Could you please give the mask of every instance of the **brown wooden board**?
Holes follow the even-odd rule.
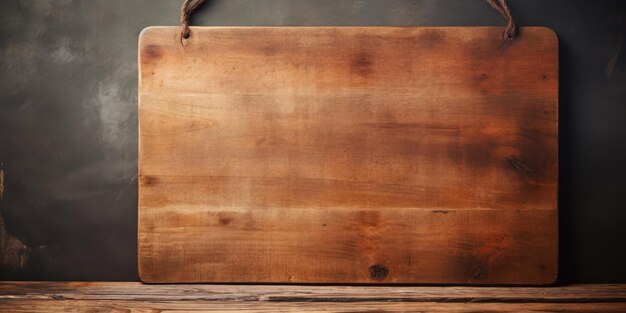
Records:
[[[503,42],[500,27],[419,28],[415,27],[192,27],[192,37],[181,44],[178,27],[151,27],[142,32],[139,43],[139,273],[144,282],[266,282],[327,283],[548,284],[557,276],[557,197],[558,55],[557,38],[550,29],[536,27],[522,28],[518,39]]]

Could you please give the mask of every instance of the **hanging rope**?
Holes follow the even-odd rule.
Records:
[[[510,10],[505,0],[486,0],[487,3],[499,13],[506,22],[506,27],[503,36],[505,40],[510,40],[514,38],[517,34],[518,28],[513,18]]]
[[[180,20],[182,25],[181,38],[181,44],[183,39],[188,39],[191,35],[189,27],[189,19],[193,13],[195,11],[203,4],[204,4],[206,0],[185,0],[182,7],[181,12]]]
[[[517,34],[518,28],[512,16],[510,9],[505,0],[485,0],[489,5],[499,13],[506,22],[506,27],[503,36],[505,40],[513,39]],[[185,0],[181,10],[181,17],[180,17],[182,26],[181,37],[181,44],[183,39],[188,39],[191,35],[189,27],[189,19],[194,12],[203,4],[207,1],[205,0]]]

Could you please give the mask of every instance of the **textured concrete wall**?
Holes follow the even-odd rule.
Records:
[[[152,25],[176,25],[181,0],[2,0],[0,4],[0,279],[37,279],[136,280],[137,164],[137,37],[142,28]],[[549,26],[559,34],[561,49],[561,264],[563,281],[594,282],[626,282],[626,248],[626,57],[623,53],[626,8],[625,1],[558,0],[509,0],[519,24]],[[435,26],[502,25],[498,15],[480,0],[335,0],[222,0],[209,2],[194,20],[194,25],[420,25]]]

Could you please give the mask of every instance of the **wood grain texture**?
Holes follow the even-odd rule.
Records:
[[[457,286],[317,286],[295,285],[243,285],[193,284],[144,284],[137,282],[0,282],[0,299],[29,299],[106,300],[167,301],[185,300],[216,301],[337,302],[362,302],[375,301],[384,302],[388,301],[399,302],[483,302],[506,303],[532,303],[536,302],[555,303],[595,303],[626,302],[626,284],[581,284],[547,287],[479,287]]]
[[[139,176],[139,272],[145,282],[437,283],[490,284],[544,284],[553,282],[557,274],[557,154],[558,52],[556,35],[546,28],[523,28],[519,39],[504,44],[497,27],[439,28],[262,28],[192,28],[194,35],[183,47],[177,39],[178,27],[155,27],[146,29],[140,37]]]
[[[573,285],[547,288],[531,287],[411,287],[404,286],[388,287],[329,286],[231,285],[146,285],[134,282],[0,282],[0,311],[5,312],[622,312],[626,310],[626,285]]]
[[[376,312],[390,313],[395,312],[457,312],[461,313],[490,312],[521,312],[564,313],[573,312],[582,313],[605,312],[619,313],[626,311],[626,305],[622,303],[506,303],[442,303],[420,302],[373,302],[355,303],[319,302],[315,303],[305,302],[289,302],[285,303],[263,302],[213,302],[191,301],[156,301],[90,300],[0,300],[0,307],[8,313],[63,312],[148,313],[219,312],[254,312],[258,313],[305,312],[369,313]]]

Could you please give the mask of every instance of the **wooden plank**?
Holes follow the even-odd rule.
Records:
[[[384,312],[582,312],[623,312],[626,308],[624,303],[494,303],[470,303],[392,302],[333,303],[323,302],[286,302],[282,303],[268,302],[238,302],[186,301],[144,301],[140,302],[116,300],[93,301],[85,300],[0,300],[0,308],[5,312],[136,312],[172,312],[269,312],[273,313],[286,312]]]
[[[445,28],[276,27],[194,28],[192,39],[180,45],[177,27],[147,28],[140,37],[139,180],[139,272],[145,282],[436,283],[491,284],[544,284],[553,282],[557,274],[557,154],[558,50],[555,34],[546,28],[523,28],[519,39],[504,44],[498,27]]]
[[[543,288],[537,287],[434,287],[430,286],[416,287],[399,286],[393,287],[338,286],[222,285],[148,285],[132,282],[0,282],[0,312],[117,312],[171,312],[182,311],[205,312],[366,312],[378,311],[383,312],[483,312],[487,311],[508,312],[618,312],[626,310],[626,285],[573,285]]]
[[[288,285],[233,285],[171,284],[157,285],[134,282],[0,282],[0,299],[21,299],[107,300],[166,301],[184,300],[207,301],[253,301],[302,302],[362,302],[366,301],[423,302],[472,302],[529,303],[537,302],[556,303],[626,302],[626,285],[612,284],[587,285],[583,284],[551,287],[511,287],[407,286],[310,286]]]

